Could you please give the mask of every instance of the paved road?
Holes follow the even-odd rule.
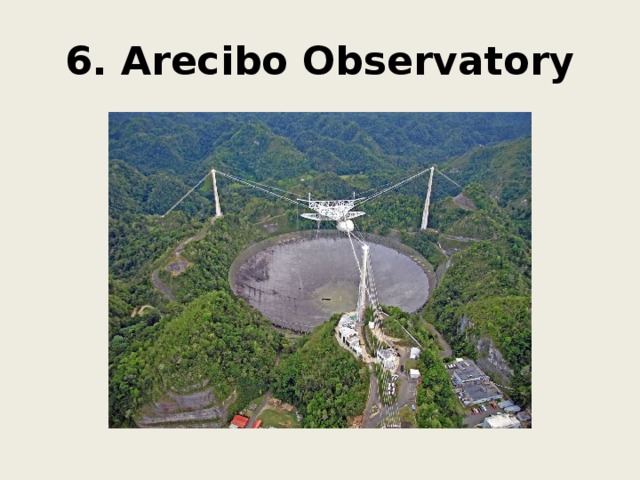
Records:
[[[400,409],[406,406],[415,403],[417,382],[410,379],[405,373],[398,373],[399,378],[397,382],[397,397],[396,402],[392,405],[382,407],[379,413],[372,418],[370,416],[371,408],[373,404],[377,404],[381,408],[381,404],[378,392],[378,381],[374,372],[371,372],[370,397],[363,415],[363,424],[362,428],[377,428],[382,422],[382,421],[391,415],[397,415]]]
[[[446,341],[440,332],[430,323],[426,322],[426,326],[429,331],[435,336],[440,346],[441,350],[441,357],[452,357],[452,350],[450,346]]]
[[[370,381],[369,398],[364,410],[362,428],[375,428],[378,415],[372,418],[371,417],[371,411],[374,404],[380,406],[380,401],[379,397],[377,376],[370,363],[368,366],[370,373]]]
[[[405,374],[400,373],[397,384],[398,393],[396,402],[393,408],[393,413],[397,415],[397,420],[400,421],[398,412],[407,405],[415,404],[416,400],[417,381],[411,379]],[[392,413],[390,412],[381,417],[380,421]]]
[[[155,287],[159,290],[171,301],[176,301],[176,298],[170,290],[167,285],[163,283],[159,277],[159,269],[155,269],[152,274],[152,280]]]
[[[440,234],[440,236],[447,239],[454,240],[466,243],[471,242],[479,242],[483,241],[482,239],[478,239],[469,237],[459,236],[454,235]]]
[[[263,400],[259,406],[257,407],[246,426],[246,428],[252,428],[255,422],[262,411],[266,405],[270,397],[270,392],[267,392]]]

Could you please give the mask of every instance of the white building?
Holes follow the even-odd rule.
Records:
[[[340,339],[344,342],[346,342],[350,337],[355,336],[357,337],[357,331],[349,327],[341,326],[339,327]]]
[[[499,413],[495,415],[485,418],[483,424],[482,423],[483,428],[521,428],[520,422],[513,416]]]
[[[411,369],[410,368],[409,373],[411,379],[416,379],[420,378],[420,374],[419,370],[415,369]]]
[[[338,327],[343,327],[355,328],[356,322],[355,317],[355,313],[351,313],[353,314],[344,314],[340,319],[338,323]]]
[[[377,358],[382,365],[384,369],[390,370],[394,369],[395,365],[395,353],[390,349],[383,350],[379,349],[377,352]]]
[[[364,357],[363,349],[360,346],[360,341],[358,333],[356,329],[355,314],[345,314],[340,319],[336,328],[340,341],[355,353],[358,357]]]
[[[413,360],[418,358],[420,353],[420,349],[416,347],[412,347],[410,351],[410,359]]]

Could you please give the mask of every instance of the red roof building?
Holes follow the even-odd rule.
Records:
[[[246,417],[241,415],[235,415],[231,423],[229,428],[245,428],[249,420],[250,419]]]
[[[260,428],[261,424],[262,424],[262,420],[258,420],[253,424],[252,428]]]

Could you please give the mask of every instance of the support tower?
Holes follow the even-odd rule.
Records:
[[[219,202],[216,179],[216,173],[215,168],[211,170],[213,189],[214,193],[215,209],[216,212],[215,216],[221,218],[222,214]]]
[[[357,312],[357,319],[358,323],[364,323],[366,305],[367,283],[367,268],[369,261],[369,245],[363,244],[362,248],[363,252],[360,273],[360,279],[358,303]]]
[[[429,212],[430,200],[431,191],[434,172],[435,167],[433,165],[430,169],[430,174],[428,182],[428,186],[422,220],[421,226],[421,230],[425,230],[427,228]]]

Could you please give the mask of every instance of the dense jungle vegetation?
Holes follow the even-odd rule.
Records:
[[[351,353],[340,346],[335,340],[334,329],[339,319],[339,315],[333,315],[330,320],[316,328],[312,335],[306,335],[298,341],[294,353],[286,357],[274,372],[273,392],[275,396],[298,407],[303,414],[303,426],[312,428],[325,427],[345,427],[348,418],[362,414],[367,398],[369,383],[369,375],[365,365],[355,360]]]

